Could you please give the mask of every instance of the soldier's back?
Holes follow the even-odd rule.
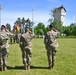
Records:
[[[46,46],[49,47],[58,47],[58,44],[56,40],[57,34],[57,32],[52,31],[48,31],[47,34],[46,39],[49,40],[44,42],[46,42]]]

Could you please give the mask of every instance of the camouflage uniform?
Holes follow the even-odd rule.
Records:
[[[22,53],[23,63],[25,67],[26,71],[27,70],[29,66],[30,67],[31,62],[32,50],[32,45],[31,41],[34,36],[32,33],[27,32],[23,34],[22,33],[22,37],[23,37],[27,40],[27,44],[26,42],[22,43],[24,42],[21,42],[21,40],[25,41],[21,38],[20,37],[20,46]]]
[[[15,37],[16,37],[16,43],[20,43],[20,38],[21,34],[19,33],[17,33]]]
[[[7,59],[9,51],[8,36],[9,35],[13,35],[10,33],[5,31],[1,31],[0,34],[0,36],[4,37],[3,38],[3,44],[1,39],[0,41],[0,68],[1,70],[5,70],[5,69],[7,66]]]
[[[13,35],[10,35],[10,43],[13,43]]]
[[[59,32],[56,32],[52,30],[50,31],[48,31],[44,38],[44,42],[47,52],[48,62],[50,70],[52,67],[53,69],[53,67],[55,63],[55,59],[57,49],[56,51],[56,49],[58,46],[58,42],[57,44],[56,37],[57,37]]]
[[[17,42],[16,41],[16,34],[13,34],[13,43]]]

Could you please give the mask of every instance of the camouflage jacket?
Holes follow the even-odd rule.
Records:
[[[1,31],[0,34],[0,47],[3,47],[8,48],[9,47],[8,42],[8,38],[10,35],[14,35],[12,33],[4,31]]]
[[[58,47],[58,43],[57,43],[56,39],[59,33],[60,32],[56,32],[52,30],[50,31],[48,31],[45,36],[44,39],[44,43],[46,47]]]
[[[21,48],[31,48],[32,45],[31,40],[32,40],[32,38],[34,37],[34,34],[33,33],[26,32],[26,33],[22,34],[20,38],[20,46]],[[24,37],[22,38],[22,37]],[[25,38],[23,39],[23,38]]]

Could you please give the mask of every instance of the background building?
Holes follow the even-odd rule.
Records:
[[[55,8],[53,11],[53,12],[54,21],[61,21],[62,22],[62,26],[65,26],[66,25],[65,22],[66,10],[62,5],[61,7]]]

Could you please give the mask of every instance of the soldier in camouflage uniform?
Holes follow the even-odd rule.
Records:
[[[8,39],[8,35],[12,35],[12,33],[11,33],[6,29],[4,25],[1,26],[0,37],[0,71],[6,71],[7,69],[7,59],[9,51]]]
[[[30,32],[29,28],[24,29],[26,30],[25,33],[21,35],[20,42],[20,46],[22,53],[23,63],[25,67],[25,70],[29,70],[30,68],[31,61],[32,51],[32,45],[31,41],[34,36],[33,32],[32,34],[31,31]]]
[[[10,42],[12,45],[13,41],[13,35],[10,35]]]
[[[20,33],[16,33],[16,37],[15,35],[16,39],[16,43],[20,43],[20,39],[21,35]]]
[[[13,43],[16,43],[16,34],[14,32],[13,37]]]
[[[56,49],[58,46],[58,42],[57,44],[56,37],[58,36],[59,32],[58,31],[54,29],[52,25],[49,25],[50,31],[47,32],[44,38],[44,41],[45,47],[47,51],[47,55],[48,59],[49,69],[52,69],[55,63],[55,58],[57,50]]]

